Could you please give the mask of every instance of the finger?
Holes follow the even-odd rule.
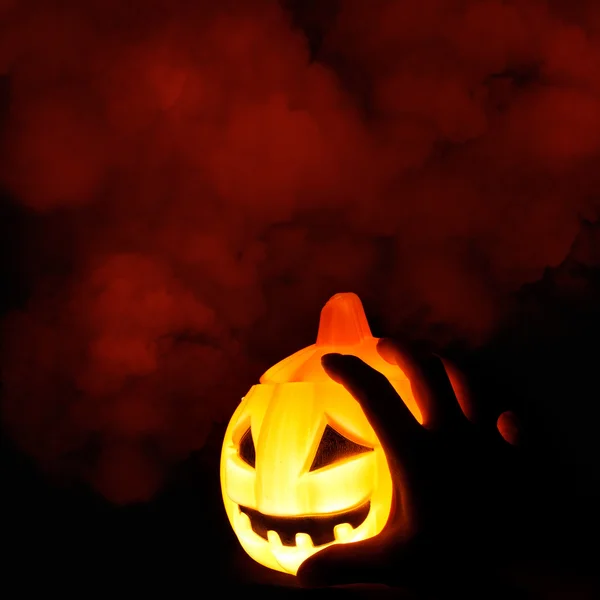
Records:
[[[471,422],[475,422],[475,405],[473,400],[474,396],[469,383],[463,371],[453,362],[446,358],[443,358],[442,361],[455,396],[462,411],[466,418]]]
[[[382,444],[385,450],[391,451],[394,457],[399,457],[403,460],[407,457],[414,455],[423,438],[423,430],[403,401],[385,376],[369,366],[356,356],[336,354],[327,354],[322,357],[322,363],[325,370],[332,379],[343,386],[360,404],[368,420]]]
[[[424,426],[430,429],[453,428],[464,425],[466,421],[465,416],[458,401],[451,381],[443,360],[439,356],[409,348],[395,341],[387,339],[381,339],[378,345],[378,351],[385,360],[400,367],[409,379],[415,400],[423,416]]]
[[[522,441],[522,430],[518,417],[511,411],[504,411],[498,418],[496,426],[503,439],[508,443],[514,446],[520,445]]]

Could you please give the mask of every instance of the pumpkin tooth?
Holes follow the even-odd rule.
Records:
[[[282,546],[282,542],[280,537],[278,533],[277,532],[273,530],[269,530],[267,533],[267,538],[270,544],[274,546]]]
[[[354,529],[349,523],[342,523],[334,526],[334,536],[336,540],[341,543],[345,543],[351,541],[351,539]]]
[[[249,516],[245,513],[239,510],[238,515],[238,525],[240,528],[240,530],[246,531],[250,531],[252,528],[251,522]]]
[[[309,534],[305,533],[296,533],[295,538],[297,548],[304,550],[304,549],[308,550],[314,548],[313,540]]]

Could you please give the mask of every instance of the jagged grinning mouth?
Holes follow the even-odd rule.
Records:
[[[349,524],[354,530],[365,521],[370,511],[370,500],[358,507],[348,511],[325,515],[316,515],[292,517],[281,517],[266,515],[254,509],[239,505],[239,511],[248,516],[253,531],[264,539],[268,539],[268,531],[275,531],[279,536],[284,546],[296,546],[296,533],[304,533],[309,535],[315,547],[330,543],[336,539],[334,528],[342,523]]]

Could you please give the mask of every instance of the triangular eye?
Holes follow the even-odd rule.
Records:
[[[339,461],[350,456],[374,450],[373,449],[354,442],[348,439],[339,433],[329,425],[326,425],[315,456],[309,471],[314,471]]]
[[[255,466],[256,453],[251,431],[249,427],[241,438],[239,448],[239,454],[240,458],[250,466],[254,468]]]

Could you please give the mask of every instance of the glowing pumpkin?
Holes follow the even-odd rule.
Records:
[[[401,370],[383,360],[376,350],[377,339],[372,336],[360,299],[355,294],[345,293],[332,297],[322,310],[316,344],[299,351],[268,370],[242,400],[231,419],[224,438],[221,460],[221,485],[226,512],[241,545],[252,558],[266,567],[293,574],[307,557],[332,544],[358,541],[377,535],[386,524],[392,507],[392,479],[386,458],[379,441],[357,401],[339,384],[332,381],[321,366],[321,356],[334,352],[356,355],[386,376],[419,420],[421,416],[414,401],[408,380]]]

